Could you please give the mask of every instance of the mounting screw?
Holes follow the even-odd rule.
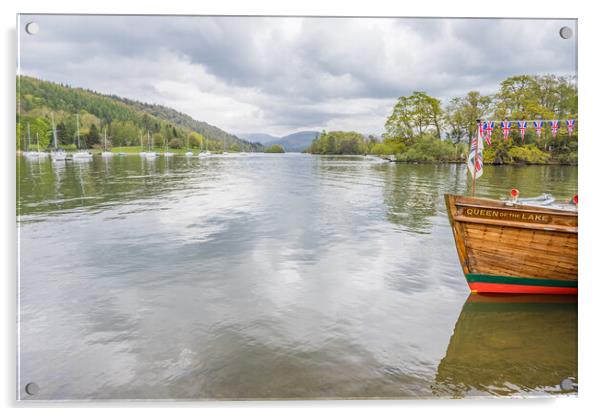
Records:
[[[39,25],[35,22],[28,22],[25,27],[25,31],[30,35],[36,35],[39,31]]]
[[[560,29],[559,33],[561,38],[566,39],[568,39],[572,37],[573,33],[572,29],[570,27],[564,26]]]
[[[575,387],[573,382],[570,378],[566,378],[561,381],[560,384],[561,389],[565,391],[569,391],[574,390],[574,386]]]
[[[39,387],[36,383],[32,382],[33,383],[29,383],[25,386],[25,390],[28,395],[32,396],[38,393],[39,389]]]

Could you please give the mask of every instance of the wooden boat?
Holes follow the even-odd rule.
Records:
[[[530,395],[543,392],[555,394],[564,393],[576,393],[576,385],[578,377],[577,354],[578,305],[576,296],[538,295],[470,294],[458,318],[445,355],[438,367],[433,390],[436,395],[458,397],[469,395],[491,394],[500,396],[515,395]],[[564,379],[570,379],[574,384],[572,388],[561,388]]]
[[[577,294],[578,282],[578,214],[575,206],[563,208],[559,205],[553,208],[507,201],[502,201],[453,195],[446,195],[445,200],[461,265],[469,286],[472,292],[501,293],[560,294]]]

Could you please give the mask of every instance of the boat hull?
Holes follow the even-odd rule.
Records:
[[[577,212],[555,209],[511,204],[501,201],[446,195],[446,203],[459,257],[468,285],[472,292],[489,293],[562,294],[577,294],[577,249],[578,243]]]

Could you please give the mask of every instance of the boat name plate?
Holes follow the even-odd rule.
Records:
[[[459,214],[467,217],[496,219],[513,221],[517,221],[546,224],[551,222],[552,218],[550,215],[530,213],[526,213],[517,211],[500,210],[485,208],[463,208],[459,210]]]

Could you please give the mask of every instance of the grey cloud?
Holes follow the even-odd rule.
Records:
[[[21,64],[23,73],[110,93],[122,91],[162,103],[165,97],[151,95],[152,84],[167,80],[178,81],[183,75],[166,70],[171,63],[176,68],[181,63],[201,68],[216,79],[222,91],[229,88],[239,92],[247,104],[255,106],[265,117],[264,122],[301,129],[309,125],[316,126],[346,115],[335,111],[322,109],[319,104],[334,99],[392,99],[415,90],[423,90],[445,100],[461,91],[490,89],[508,76],[525,73],[574,74],[576,58],[576,40],[563,40],[557,35],[561,25],[576,27],[574,20],[438,19],[391,19],[192,17],[139,16],[35,16],[41,27],[39,36],[21,36]],[[170,103],[181,108],[192,108],[192,103]],[[240,88],[256,92],[242,95]],[[145,62],[143,68],[136,67],[135,61]],[[23,24],[34,16],[23,16]],[[239,131],[237,126],[222,126]],[[157,68],[155,77],[153,61]]]

